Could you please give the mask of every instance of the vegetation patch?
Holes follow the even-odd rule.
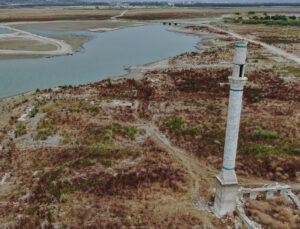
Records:
[[[75,166],[76,168],[80,168],[94,165],[97,161],[94,159],[86,159],[79,161],[80,162],[76,165]]]
[[[251,11],[251,15],[248,11],[248,15],[240,16],[232,18],[227,18],[226,17],[225,22],[229,22],[245,24],[262,24],[270,26],[272,25],[279,26],[300,26],[300,22],[298,17],[294,16],[279,15],[279,14],[273,16],[269,16],[266,12],[264,15],[255,15],[256,13]]]
[[[182,132],[182,128],[183,126],[186,122],[183,118],[179,117],[170,117],[172,118],[167,118],[165,119],[165,123],[171,133],[172,133],[176,136],[179,136]]]
[[[46,139],[50,136],[53,136],[56,132],[56,130],[46,129],[44,130],[40,130],[38,131],[36,137],[35,135],[35,139],[40,140],[48,140]]]
[[[268,145],[252,145],[254,146],[245,147],[241,147],[240,149],[241,153],[248,154],[253,154],[253,153],[258,155],[263,156],[267,154],[271,154],[278,155],[279,153],[278,151],[274,150],[274,148]]]
[[[15,137],[16,138],[17,138],[26,134],[27,133],[26,126],[25,124],[21,123],[19,123],[16,127],[16,129],[14,133]]]
[[[40,110],[36,108],[34,109],[30,112],[30,118],[32,118],[36,116],[36,115],[39,111]]]
[[[100,195],[116,195],[126,193],[128,189],[135,189],[144,184],[155,182],[161,182],[164,186],[178,189],[178,183],[174,183],[174,179],[183,182],[183,175],[181,169],[173,169],[171,164],[165,163],[166,160],[157,155],[153,155],[153,158],[149,158],[136,168],[132,170],[113,175],[110,173],[105,173],[105,171],[101,171],[97,173],[91,173],[83,177],[80,176],[69,179],[65,179],[69,174],[70,169],[74,168],[85,167],[93,165],[97,161],[89,159],[86,159],[73,163],[66,163],[62,166],[59,166],[43,173],[39,174],[38,184],[33,186],[34,197],[32,197],[32,203],[51,203],[58,200],[62,203],[67,202],[67,194],[71,192],[77,192],[86,191]],[[107,159],[102,161],[102,164],[108,167],[112,165],[112,161]],[[161,158],[158,163],[157,161],[157,157]]]
[[[110,125],[108,128],[112,130],[113,133],[123,136],[125,136],[131,139],[132,140],[134,140],[136,135],[138,132],[137,128],[136,127],[126,126],[122,126],[118,124],[113,124],[114,125]]]
[[[287,67],[283,69],[285,69],[289,72],[288,73],[292,74],[296,77],[299,78],[300,76],[300,68],[299,67],[291,66],[287,66]]]
[[[255,137],[266,139],[276,139],[279,137],[275,134],[270,132],[262,131],[255,131],[251,134]]]
[[[86,110],[93,113],[98,113],[100,110],[100,108],[96,106],[90,106],[92,107],[87,107]]]
[[[278,44],[276,43],[289,44],[300,43],[300,41],[296,38],[292,37],[292,38],[276,36],[260,36],[260,41],[270,44]]]

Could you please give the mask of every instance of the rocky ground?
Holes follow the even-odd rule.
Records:
[[[207,36],[206,45],[199,52],[187,53],[169,59],[161,64],[155,63],[137,71],[127,77],[77,86],[66,86],[34,92],[1,101],[0,126],[0,137],[1,153],[0,164],[2,180],[0,184],[0,219],[1,227],[32,228],[40,226],[48,227],[97,228],[136,228],[218,228],[237,227],[242,224],[237,216],[226,216],[221,219],[216,218],[211,210],[214,196],[215,176],[221,168],[229,90],[228,77],[231,73],[235,39],[201,26],[184,26],[177,29]],[[300,99],[300,80],[293,74],[278,74],[278,57],[258,45],[250,43],[246,75],[249,79],[245,90],[236,170],[242,186],[257,186],[274,181],[295,184],[300,182],[300,131],[299,127]],[[287,221],[268,212],[276,220],[293,228],[300,226],[295,211],[290,210],[292,220]],[[266,225],[257,215],[257,211],[249,209],[255,220]],[[136,75],[143,75],[138,79],[131,77]]]

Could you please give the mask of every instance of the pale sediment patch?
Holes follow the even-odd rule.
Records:
[[[121,28],[120,27],[110,28],[105,28],[104,27],[100,28],[88,29],[89,31],[94,32],[103,32],[116,30]]]
[[[51,38],[42,36],[28,32],[13,28],[5,24],[0,27],[16,32],[13,35],[17,36],[18,38],[22,38],[25,40],[33,40],[46,44],[54,45],[56,48],[56,50],[43,51],[39,51],[17,50],[10,50],[4,49],[0,50],[0,54],[27,54],[32,55],[30,54],[47,55],[61,55],[72,54],[73,52],[72,47],[64,41],[62,40],[58,40]],[[11,39],[12,37],[12,33],[8,35],[4,36],[4,38],[9,36]]]
[[[72,35],[68,36],[51,36],[51,38],[55,39],[59,39],[63,40],[71,46],[74,52],[79,50],[83,48],[83,44],[90,41],[90,37],[86,36]]]

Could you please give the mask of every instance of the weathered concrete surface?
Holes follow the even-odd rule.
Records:
[[[215,200],[214,207],[216,214],[220,216],[231,213],[235,210],[236,204],[236,198],[237,194],[238,182],[235,171],[236,154],[237,150],[238,138],[242,105],[243,89],[244,86],[247,81],[247,79],[244,75],[245,68],[244,67],[246,59],[247,49],[247,43],[237,42],[234,59],[234,67],[235,71],[232,77],[229,77],[230,87],[230,92],[228,109],[227,122],[225,142],[224,153],[223,165],[222,169],[220,173],[217,177],[217,183]]]

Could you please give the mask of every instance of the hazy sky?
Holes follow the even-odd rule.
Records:
[[[37,2],[41,3],[54,2],[74,2],[78,1],[83,2],[116,2],[114,1],[122,2],[139,1],[143,2],[148,1],[156,1],[175,2],[196,2],[215,3],[289,3],[293,2],[296,3],[300,3],[300,0],[0,0],[0,4],[3,3],[30,3]]]

